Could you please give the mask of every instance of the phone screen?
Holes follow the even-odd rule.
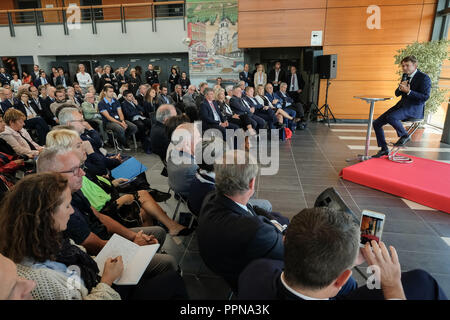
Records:
[[[362,247],[368,242],[375,240],[378,244],[381,239],[381,237],[384,225],[385,215],[383,214],[368,210],[363,210],[360,227],[360,246]]]

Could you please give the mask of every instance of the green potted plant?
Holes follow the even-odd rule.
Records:
[[[414,55],[418,60],[418,68],[430,77],[432,85],[430,96],[425,105],[424,115],[426,119],[429,115],[434,114],[446,99],[448,90],[439,88],[438,84],[442,66],[444,61],[449,58],[448,51],[448,46],[450,41],[444,40],[435,40],[428,42],[415,42],[402,49],[398,50],[398,54],[394,56],[396,65],[399,65],[402,59],[407,56]],[[413,142],[421,139],[425,127],[421,126],[412,137]],[[398,73],[400,80],[403,72],[399,70]]]

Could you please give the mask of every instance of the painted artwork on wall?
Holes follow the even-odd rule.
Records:
[[[221,77],[224,84],[230,84],[235,83],[238,79],[238,74],[243,70],[244,60],[243,51],[238,48],[238,5],[237,0],[186,0],[187,9],[188,37],[190,39],[189,48],[189,65],[191,82],[196,85],[206,80],[210,86],[214,84],[217,77]]]

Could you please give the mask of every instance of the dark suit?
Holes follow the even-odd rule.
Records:
[[[100,88],[101,82],[101,75],[100,75],[97,73],[96,72],[93,78],[93,83],[97,93],[99,94],[101,92],[102,88],[101,86]]]
[[[30,119],[25,120],[25,128],[28,129],[35,129],[36,131],[37,136],[38,140],[38,144],[42,146],[45,145],[46,141],[46,136],[49,131],[49,129],[48,125],[43,118],[38,115]],[[22,101],[17,101],[16,106],[15,104],[14,108],[20,111],[26,116],[27,116],[27,111],[25,106]],[[36,114],[39,114],[39,110],[35,110],[33,106],[33,104],[29,103],[29,107],[31,107]]]
[[[34,82],[34,86],[38,88],[39,86],[44,84],[41,77],[39,77],[35,79]],[[49,83],[50,85],[50,80],[47,75],[46,78],[45,78],[48,84]]]
[[[174,92],[176,83],[177,84],[179,84],[180,75],[178,73],[174,75],[172,74],[169,75],[169,81],[168,79],[170,86],[170,92]]]
[[[0,81],[2,85],[3,86],[7,84],[8,85],[10,84],[11,80],[13,80],[12,76],[10,74],[4,73],[5,74],[0,74]]]
[[[33,98],[30,100],[32,106],[41,117],[45,120],[48,125],[53,126],[57,123],[53,120],[54,116],[49,107],[47,104],[46,100],[41,98],[39,96],[36,102]]]
[[[255,112],[254,114],[265,120],[268,124],[270,129],[274,129],[275,128],[274,123],[277,123],[278,121],[273,110],[270,108],[267,110],[263,110],[264,106],[258,103],[256,99],[245,96],[243,98],[250,106],[255,108]]]
[[[211,107],[208,100],[205,99],[200,108],[200,118],[202,121],[203,130],[212,129],[216,129],[221,131],[224,141],[226,137],[226,129],[237,129],[240,127],[236,125],[231,123],[230,122],[228,127],[225,128],[219,125],[226,121],[221,112],[218,106],[216,101],[212,102],[217,115],[220,119],[220,121],[215,120],[214,116],[214,112]]]
[[[147,70],[145,73],[145,79],[147,84],[152,85],[156,83],[159,83],[158,75],[156,71],[152,70],[153,71]]]
[[[182,95],[178,95],[175,91],[171,93],[170,96],[174,102],[176,108],[180,109],[183,113],[185,108],[183,101]]]
[[[118,91],[119,93],[118,82],[117,78],[114,73],[111,72],[110,74],[103,74],[100,80],[100,84],[99,85],[101,91],[105,85],[105,84],[109,84],[112,85],[117,95]]]
[[[402,124],[401,121],[410,118],[423,119],[425,102],[430,98],[431,80],[429,76],[419,70],[418,70],[411,80],[410,87],[411,91],[409,95],[407,93],[403,93],[397,88],[395,92],[396,96],[402,96],[401,100],[393,107],[384,113],[372,123],[376,134],[378,146],[383,148],[387,146],[385,139],[384,132],[382,128],[384,125],[389,123],[396,130],[398,137],[406,136],[407,133]]]
[[[207,267],[224,278],[233,290],[237,291],[238,276],[250,262],[259,258],[266,258],[282,260],[284,254],[283,235],[270,221],[267,217],[257,215],[251,206],[247,205],[248,211],[244,210],[232,200],[216,191],[207,195],[202,206],[198,222],[197,235],[200,254]]]
[[[273,69],[269,72],[268,77],[268,83],[271,83],[273,86],[275,92],[279,91],[279,86],[278,84],[276,85],[272,83],[275,81],[275,75],[276,77],[275,70],[276,69]],[[286,73],[284,70],[280,69],[279,71],[278,80],[280,82],[286,82]]]
[[[158,105],[166,104],[170,104],[174,105],[174,102],[171,96],[169,95],[164,95],[160,94],[156,97]]]
[[[233,96],[230,100],[230,106],[234,113],[238,114],[239,115],[246,114],[248,115],[251,122],[253,128],[257,130],[262,129],[265,125],[265,120],[251,112],[249,107],[244,103],[242,98],[239,98],[235,96]]]
[[[64,80],[67,88],[68,85],[69,86],[71,86],[72,82],[71,81],[67,75],[63,75],[65,76],[58,76],[56,79],[56,81],[55,86],[64,85]]]
[[[252,78],[249,72],[247,72],[247,75],[245,71],[243,71],[239,73],[239,77],[240,81],[244,81],[246,83],[245,85],[247,86],[253,83]]]

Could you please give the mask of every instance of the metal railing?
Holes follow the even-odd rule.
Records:
[[[63,26],[64,34],[68,36],[72,23],[91,23],[93,34],[97,34],[96,23],[107,21],[121,21],[122,33],[126,33],[126,21],[147,20],[152,20],[152,32],[157,32],[157,26],[156,21],[158,18],[179,17],[183,17],[183,22],[184,30],[186,30],[186,5],[185,1],[167,1],[165,2],[140,3],[109,5],[77,6],[47,8],[0,10],[0,27],[9,27],[11,37],[15,37],[15,27],[23,25],[35,25],[37,36],[42,36],[41,25],[56,24],[60,24]]]

